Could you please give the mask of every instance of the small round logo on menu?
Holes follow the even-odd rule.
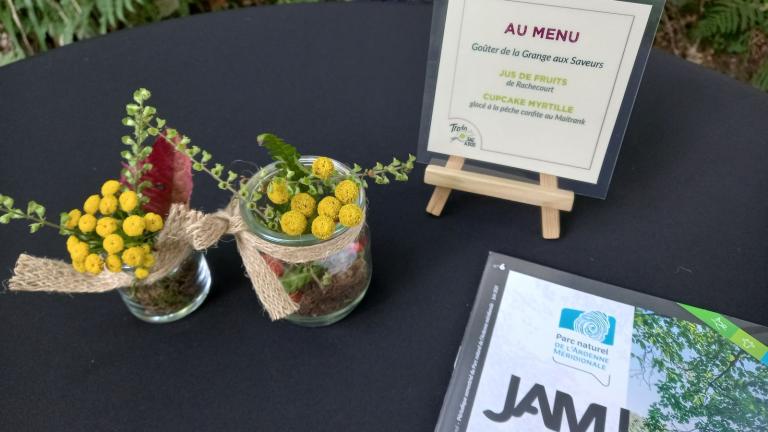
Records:
[[[478,147],[479,141],[479,134],[472,123],[463,119],[454,118],[449,120],[449,132],[450,142],[453,143],[473,148]]]

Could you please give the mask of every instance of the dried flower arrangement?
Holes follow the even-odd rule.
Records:
[[[178,284],[176,279],[166,277],[183,263],[191,251],[189,247],[163,234],[172,204],[188,205],[192,190],[192,160],[174,150],[174,146],[163,138],[161,131],[165,126],[165,120],[156,116],[156,109],[146,104],[151,95],[147,89],[140,89],[133,93],[133,101],[126,105],[126,116],[121,122],[132,129],[132,135],[122,136],[122,143],[128,148],[120,153],[124,161],[120,178],[104,181],[99,193],[88,196],[82,206],[60,214],[58,225],[46,219],[46,208],[35,201],[28,201],[26,211],[16,207],[11,196],[0,195],[0,223],[6,224],[14,220],[28,220],[32,234],[45,226],[55,229],[66,238],[66,247],[71,259],[70,272],[62,267],[61,262],[21,255],[9,285],[12,290],[68,292],[101,292],[121,288],[129,290],[133,300],[157,314],[169,313],[190,301],[199,292],[188,284]],[[171,226],[169,231],[179,231],[179,226]],[[156,141],[148,146],[147,141],[153,137]]]

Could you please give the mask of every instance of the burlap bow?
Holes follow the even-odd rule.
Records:
[[[173,205],[166,220],[165,227],[158,236],[156,265],[148,278],[140,284],[150,284],[159,280],[178,267],[193,250],[203,250],[213,246],[227,233],[235,237],[238,250],[248,275],[261,302],[272,320],[278,320],[297,311],[299,307],[284,290],[280,281],[264,259],[262,253],[288,263],[302,263],[324,259],[338,252],[357,238],[364,223],[349,229],[331,240],[310,246],[294,247],[278,245],[263,239],[250,232],[240,214],[238,200],[233,200],[226,208],[211,214],[204,214],[180,204]],[[104,292],[128,286],[135,280],[126,273],[103,273],[97,276],[82,274],[75,271],[71,265],[62,261],[33,257],[22,253],[16,264],[9,288],[15,291],[41,291],[71,293],[89,293]]]

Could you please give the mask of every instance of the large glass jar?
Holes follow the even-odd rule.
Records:
[[[166,276],[152,284],[142,285],[134,285],[118,289],[121,297],[132,314],[141,320],[152,323],[166,323],[178,320],[190,314],[200,306],[209,293],[211,282],[210,270],[204,255],[202,252],[193,251],[182,263]]]
[[[370,234],[367,226],[363,226],[358,236],[339,251],[323,259],[302,263],[290,263],[266,254],[262,254],[272,270],[277,275],[286,291],[299,306],[299,310],[284,319],[297,325],[315,327],[330,325],[346,317],[361,301],[365,295],[371,280],[372,270],[370,247]],[[299,247],[315,245],[324,242],[308,233],[298,236],[292,236],[271,230],[260,223],[255,214],[242,203],[240,211],[251,232],[262,239],[281,246],[290,247]],[[259,175],[250,180],[249,187],[262,190],[277,173],[277,167],[274,163],[264,168]],[[337,172],[342,175],[352,174],[351,168],[337,161],[333,161]],[[343,235],[349,228],[337,223],[335,231],[328,241]],[[365,212],[366,208],[365,191],[361,188],[357,203]],[[310,167],[317,156],[306,156],[300,159],[301,164]]]

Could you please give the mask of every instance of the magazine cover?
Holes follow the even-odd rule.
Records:
[[[491,252],[435,430],[439,432],[548,431],[579,432],[768,432],[768,349],[765,345],[768,329],[736,319],[583,278]]]

